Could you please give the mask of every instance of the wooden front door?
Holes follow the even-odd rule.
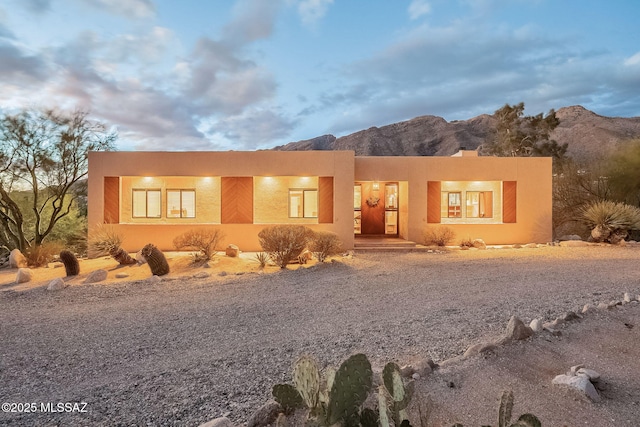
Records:
[[[375,235],[381,235],[385,233],[385,217],[384,194],[384,188],[383,183],[378,183],[378,190],[374,189],[374,182],[361,182],[362,189],[361,218],[361,226],[362,234]],[[375,202],[377,198],[377,205]]]

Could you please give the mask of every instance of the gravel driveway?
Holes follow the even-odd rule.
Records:
[[[365,352],[377,367],[392,359],[402,362],[413,354],[430,355],[436,362],[462,353],[472,342],[501,333],[511,314],[528,321],[535,317],[551,319],[589,303],[619,299],[623,292],[640,293],[640,246],[568,248],[508,249],[438,253],[358,253],[354,258],[294,271],[265,274],[230,275],[215,283],[207,279],[166,279],[156,285],[143,281],[104,285],[75,286],[56,293],[41,288],[25,292],[0,292],[0,402],[45,403],[86,402],[85,412],[0,413],[0,425],[195,425],[223,415],[241,422],[269,397],[272,384],[290,381],[290,366],[300,353],[311,353],[323,363],[336,365],[353,352]]]

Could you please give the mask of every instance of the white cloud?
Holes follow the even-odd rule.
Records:
[[[234,6],[233,13],[233,19],[223,28],[223,43],[232,46],[240,46],[261,39],[267,38],[272,34],[274,23],[277,13],[281,6],[280,0],[241,0]]]
[[[270,147],[274,145],[274,141],[276,141],[287,136],[295,124],[286,118],[276,110],[263,108],[253,108],[239,115],[225,117],[212,122],[208,134],[212,140],[226,141],[228,142],[220,142],[226,149],[243,150]],[[227,141],[233,141],[232,145]]]
[[[155,6],[151,0],[82,0],[110,13],[130,18],[148,18],[155,15]]]
[[[333,4],[333,0],[301,0],[298,6],[298,12],[304,24],[312,26],[316,24],[316,22],[323,18],[327,11],[330,5]]]
[[[431,12],[431,5],[424,0],[413,0],[409,6],[408,11],[410,19],[414,20],[419,18]]]
[[[639,52],[624,60],[624,65],[629,66],[635,66],[640,64],[640,52]]]

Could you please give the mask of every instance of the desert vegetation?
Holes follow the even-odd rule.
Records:
[[[183,250],[188,249],[197,251],[193,256],[194,263],[211,260],[214,257],[224,236],[221,230],[216,228],[199,228],[189,230],[175,238],[173,243],[177,250]]]
[[[425,246],[439,246],[441,247],[446,246],[450,243],[455,239],[455,233],[452,228],[445,226],[437,226],[433,227],[429,227],[425,230],[423,236]]]

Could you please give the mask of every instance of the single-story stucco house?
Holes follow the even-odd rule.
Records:
[[[159,152],[89,152],[88,209],[89,234],[98,224],[110,224],[125,238],[124,248],[132,252],[151,242],[163,250],[173,250],[173,239],[188,230],[199,227],[219,227],[225,235],[224,244],[234,243],[247,252],[260,250],[258,232],[265,227],[276,224],[303,224],[315,230],[327,230],[337,234],[347,250],[353,248],[356,235],[392,236],[421,243],[426,227],[445,225],[455,230],[457,240],[481,238],[488,244],[543,243],[552,240],[552,158],[481,157],[474,151],[463,150],[450,157],[381,157],[357,156],[351,151]]]

